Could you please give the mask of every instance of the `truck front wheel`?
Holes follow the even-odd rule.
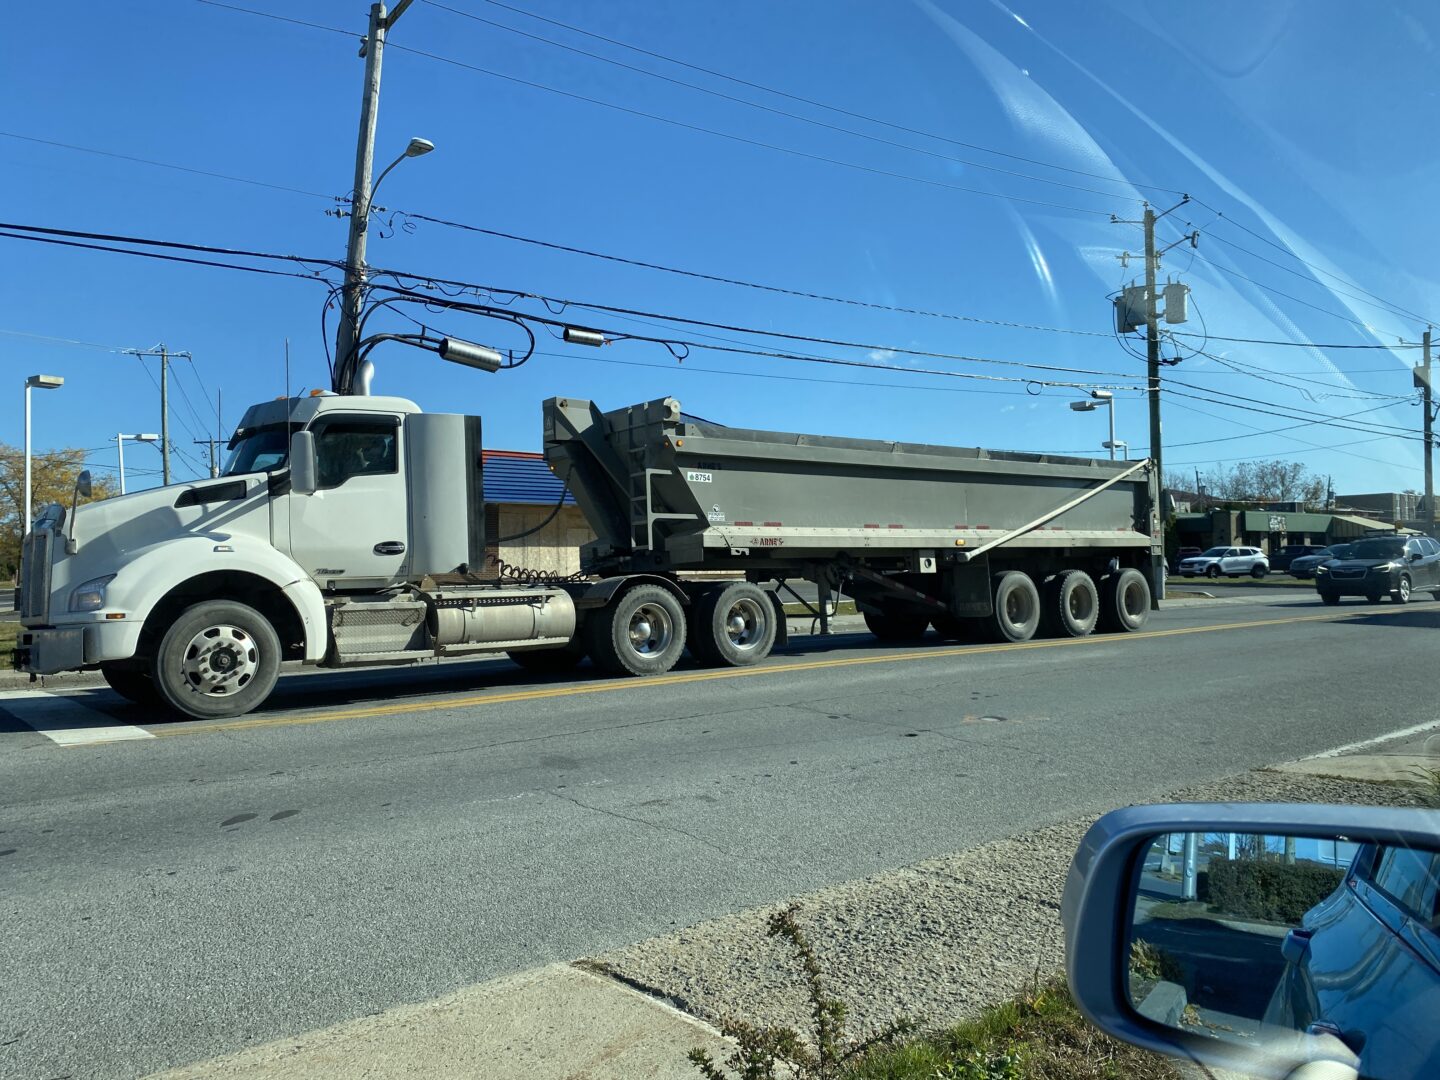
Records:
[[[162,703],[160,694],[148,672],[134,667],[127,667],[114,664],[103,664],[101,668],[101,672],[108,686],[118,694],[134,704],[151,706]]]
[[[152,664],[152,680],[163,700],[175,710],[198,720],[239,716],[257,707],[268,697],[278,678],[281,649],[277,634],[265,617],[249,606],[233,601],[204,601],[188,607],[163,635]]]
[[[662,674],[674,666],[684,649],[686,638],[686,617],[681,604],[669,590],[661,586],[643,585],[631,589],[605,609],[591,613],[587,620],[590,656],[595,665],[611,674],[649,675]]]

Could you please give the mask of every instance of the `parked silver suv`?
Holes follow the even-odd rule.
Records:
[[[1252,547],[1214,547],[1200,555],[1181,560],[1179,568],[1182,577],[1204,576],[1214,578],[1222,576],[1237,577],[1247,574],[1256,578],[1264,578],[1269,570],[1268,558],[1260,549]]]

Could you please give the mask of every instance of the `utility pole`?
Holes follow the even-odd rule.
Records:
[[[129,349],[122,350],[124,354],[142,358],[156,355],[160,360],[160,378],[159,383],[161,415],[162,480],[164,485],[169,485],[171,481],[168,394],[168,365],[172,358],[183,358],[193,360],[192,354],[187,351],[170,352],[165,344],[161,343],[149,350]]]
[[[209,439],[198,439],[192,440],[195,445],[206,445],[209,450],[209,469],[211,478],[215,478],[219,476],[219,472],[217,460],[217,448],[219,440],[214,438]]]
[[[1160,256],[1178,244],[1187,241],[1194,247],[1198,245],[1198,229],[1162,249],[1156,250],[1155,223],[1189,201],[1189,195],[1183,195],[1181,202],[1158,215],[1146,201],[1142,221],[1125,223],[1143,225],[1145,252],[1144,321],[1146,329],[1147,393],[1149,408],[1149,452],[1159,484],[1160,504],[1157,508],[1161,528],[1164,528],[1168,502],[1163,467],[1161,416],[1160,346],[1157,277]],[[1166,286],[1166,322],[1185,322],[1185,285]],[[1165,577],[1163,550],[1153,557],[1151,584],[1157,600],[1163,600]],[[1128,321],[1130,315],[1128,295],[1125,300]],[[1120,223],[1121,219],[1111,215],[1112,222]],[[1128,263],[1127,253],[1122,257],[1122,263]],[[1178,290],[1172,299],[1171,288]]]
[[[366,245],[371,196],[374,146],[378,113],[383,51],[387,32],[401,16],[413,0],[400,0],[389,14],[383,2],[371,5],[367,34],[360,53],[366,60],[354,175],[342,302],[336,341],[335,368],[340,369],[355,344],[362,307],[366,274]]]
[[[1422,390],[1424,464],[1424,484],[1427,530],[1427,535],[1433,536],[1435,532],[1436,516],[1434,507],[1433,460],[1433,449],[1432,432],[1434,416],[1431,377],[1431,350],[1432,328],[1427,327],[1422,338],[1423,343],[1422,366],[1415,371],[1415,382]]]
[[[165,345],[161,343],[158,347],[160,363],[161,442],[162,454],[162,486],[169,486],[171,482],[170,455],[171,446],[169,432],[168,391],[168,355]]]

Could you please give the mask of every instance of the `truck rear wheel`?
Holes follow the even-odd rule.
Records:
[[[994,609],[986,624],[993,641],[1023,642],[1032,639],[1039,627],[1041,616],[1040,596],[1032,579],[1025,572],[1009,571],[998,575],[995,585]]]
[[[705,591],[694,605],[689,633],[689,646],[696,660],[708,666],[748,666],[763,660],[771,652],[777,632],[774,607],[765,591],[753,583],[739,581]]]
[[[664,673],[674,666],[684,649],[686,638],[686,619],[684,609],[674,595],[661,586],[641,585],[625,593],[611,605],[589,616],[589,650],[592,662],[610,674],[651,675]]]
[[[929,625],[928,616],[902,612],[889,612],[885,613],[865,612],[864,617],[867,627],[879,640],[889,642],[914,642],[922,639]]]
[[[152,662],[151,678],[163,701],[177,711],[199,720],[238,716],[253,710],[268,697],[278,678],[281,649],[276,631],[258,611],[244,604],[230,601],[205,601],[188,607],[164,634]]]
[[[1148,619],[1151,607],[1151,593],[1148,581],[1140,571],[1127,567],[1107,577],[1101,585],[1100,625],[1107,631],[1126,632],[1139,630]]]
[[[1068,570],[1059,574],[1047,585],[1046,616],[1047,629],[1056,636],[1085,637],[1094,630],[1100,614],[1100,595],[1091,577],[1082,570]]]
[[[118,694],[134,704],[152,706],[161,703],[161,696],[149,674],[141,669],[113,664],[103,664],[100,670],[108,686]]]

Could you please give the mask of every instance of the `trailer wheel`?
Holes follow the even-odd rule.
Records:
[[[162,700],[153,680],[145,670],[113,664],[103,664],[101,668],[101,672],[108,686],[118,694],[134,704],[150,706],[160,704]]]
[[[964,642],[973,640],[975,636],[975,619],[962,618],[949,614],[932,616],[931,625],[940,636],[946,640]]]
[[[765,591],[753,583],[738,581],[705,591],[696,602],[689,630],[689,646],[696,660],[708,666],[748,666],[763,660],[771,652],[777,631],[774,607]]]
[[[986,624],[991,637],[997,641],[1024,642],[1034,637],[1041,620],[1041,606],[1039,593],[1032,579],[1025,572],[1009,571],[998,575],[995,586],[994,609]]]
[[[885,613],[865,612],[864,617],[867,626],[875,637],[884,642],[914,642],[922,639],[929,626],[928,616],[901,612],[889,612]]]
[[[680,602],[664,587],[644,584],[625,592],[610,606],[589,616],[589,650],[592,662],[610,674],[651,675],[664,673],[674,666],[684,649],[686,637],[686,617]]]
[[[537,674],[556,674],[571,671],[585,658],[585,651],[572,645],[560,648],[516,650],[507,652],[508,658],[522,669]]]
[[[269,696],[278,678],[281,648],[275,629],[258,611],[244,604],[228,601],[204,601],[188,607],[164,634],[152,662],[151,677],[164,702],[179,712],[197,719],[214,719],[243,715],[258,706]]]
[[[1046,627],[1056,636],[1085,637],[1094,630],[1100,614],[1100,595],[1091,577],[1082,570],[1067,570],[1057,575],[1046,589]]]
[[[1102,584],[1100,614],[1100,626],[1109,631],[1126,632],[1138,630],[1147,622],[1151,607],[1151,595],[1149,583],[1143,574],[1132,568],[1127,568],[1107,577]]]

